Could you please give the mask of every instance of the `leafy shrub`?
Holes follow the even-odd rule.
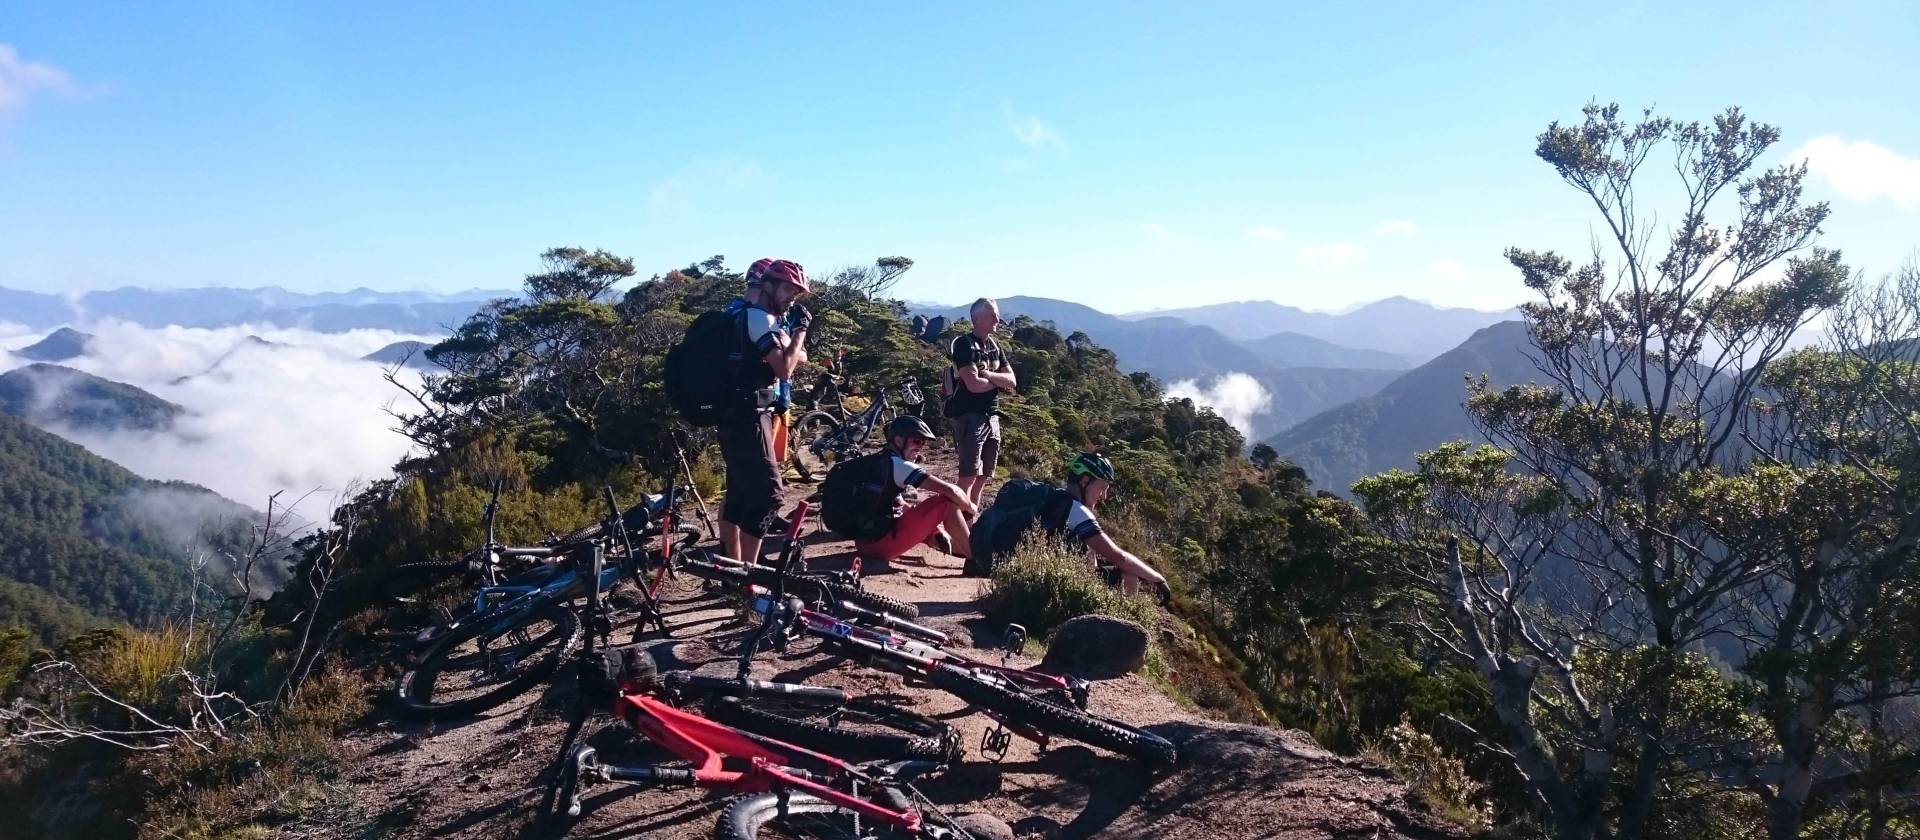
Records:
[[[1447,754],[1435,739],[1415,727],[1410,720],[1403,718],[1399,724],[1384,731],[1381,736],[1363,751],[1367,757],[1392,769],[1396,775],[1440,813],[1474,831],[1484,831],[1492,826],[1493,812],[1485,787],[1470,774],[1464,762]]]
[[[1083,615],[1100,614],[1133,620],[1152,630],[1158,623],[1155,607],[1145,596],[1127,597],[1104,583],[1093,571],[1086,552],[1055,539],[1036,535],[1025,540],[1011,557],[997,565],[982,600],[982,613],[993,622],[1020,622],[1035,639],[1045,638],[1069,619]]]

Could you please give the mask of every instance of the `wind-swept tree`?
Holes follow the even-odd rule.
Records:
[[[1597,209],[1605,234],[1580,265],[1555,253],[1510,249],[1506,255],[1538,299],[1523,306],[1542,383],[1494,389],[1483,380],[1469,383],[1468,407],[1484,435],[1500,449],[1447,448],[1422,458],[1420,473],[1371,478],[1358,489],[1379,522],[1408,548],[1410,574],[1434,599],[1420,631],[1476,670],[1489,692],[1498,726],[1480,737],[1509,760],[1533,790],[1550,831],[1561,839],[1680,833],[1738,764],[1750,725],[1737,687],[1720,679],[1701,654],[1713,644],[1730,644],[1743,597],[1772,572],[1764,560],[1744,555],[1712,527],[1718,511],[1700,489],[1725,477],[1752,474],[1757,458],[1741,434],[1753,400],[1794,333],[1842,298],[1847,273],[1837,252],[1814,247],[1829,208],[1802,200],[1803,165],[1754,170],[1780,133],[1731,109],[1705,123],[1682,124],[1650,114],[1626,121],[1617,106],[1592,105],[1579,125],[1552,124],[1538,139],[1536,153]],[[1672,228],[1658,232],[1643,201],[1647,165],[1663,149],[1669,154],[1679,212]]]

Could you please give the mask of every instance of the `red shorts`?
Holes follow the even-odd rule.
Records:
[[[857,540],[855,544],[859,554],[863,556],[890,560],[901,556],[915,546],[928,541],[955,506],[944,496],[933,495],[905,510],[895,521],[892,529],[888,534],[868,540]]]

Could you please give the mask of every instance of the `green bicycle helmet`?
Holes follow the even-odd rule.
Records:
[[[1070,480],[1082,477],[1089,477],[1111,482],[1116,481],[1117,475],[1111,460],[1096,452],[1078,454],[1067,464],[1067,473]]]

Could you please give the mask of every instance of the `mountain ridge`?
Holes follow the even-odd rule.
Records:
[[[1505,386],[1534,381],[1539,375],[1527,355],[1532,343],[1525,322],[1506,321],[1480,329],[1459,346],[1402,375],[1370,395],[1323,411],[1267,439],[1279,454],[1305,469],[1316,486],[1345,495],[1357,479],[1394,467],[1412,468],[1414,455],[1451,439],[1481,439],[1463,405],[1466,398],[1465,376],[1486,373],[1494,385]]]
[[[102,378],[80,370],[50,363],[35,363],[0,374],[0,411],[26,420],[39,426],[58,425],[80,430],[111,432],[116,431],[158,432],[168,430],[187,409],[132,385]]]
[[[1415,363],[1427,361],[1458,345],[1479,328],[1518,317],[1515,310],[1488,311],[1431,305],[1403,296],[1391,296],[1339,314],[1314,312],[1268,300],[1243,301],[1136,314],[1135,318],[1170,317],[1216,328],[1226,336],[1245,341],[1283,332],[1292,332],[1346,346],[1390,353],[1407,357]]]

